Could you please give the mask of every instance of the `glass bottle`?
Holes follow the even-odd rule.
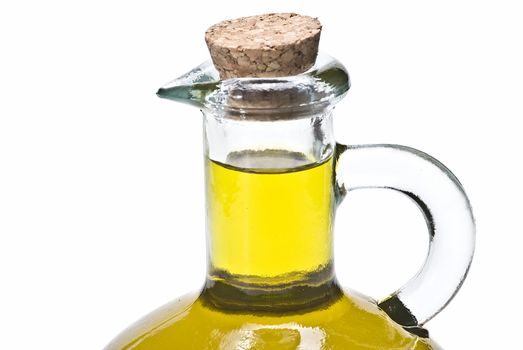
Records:
[[[172,349],[439,349],[422,326],[448,304],[464,281],[473,255],[475,226],[470,204],[458,180],[443,164],[423,152],[399,145],[346,146],[334,142],[332,126],[332,112],[336,103],[344,97],[350,86],[349,76],[341,63],[326,55],[319,55],[316,65],[304,74],[279,78],[241,78],[221,81],[211,62],[206,62],[159,90],[160,97],[194,105],[202,110],[204,120],[208,271],[204,286],[199,292],[177,299],[153,312],[124,331],[107,346],[106,350],[135,349],[159,350]],[[401,288],[379,302],[342,287],[336,281],[333,264],[333,229],[335,210],[349,191],[364,188],[388,188],[405,194],[419,206],[427,222],[430,244],[426,262],[417,274]]]

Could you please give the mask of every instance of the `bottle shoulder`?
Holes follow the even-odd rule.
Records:
[[[124,331],[107,346],[104,350],[145,350],[182,349],[275,349],[363,349],[367,350],[378,349],[417,350],[440,349],[429,340],[420,338],[406,331],[390,319],[371,299],[351,291],[344,291],[342,296],[330,305],[300,313],[264,314],[258,315],[246,312],[227,312],[213,308],[207,304],[200,293],[190,294],[172,301],[149,314]]]

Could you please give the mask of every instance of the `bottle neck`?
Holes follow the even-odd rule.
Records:
[[[206,178],[209,281],[225,281],[231,285],[255,288],[300,285],[320,285],[333,280],[332,255],[332,234],[334,201],[331,117],[329,113],[294,120],[257,122],[219,119],[212,115],[205,115],[206,157]]]

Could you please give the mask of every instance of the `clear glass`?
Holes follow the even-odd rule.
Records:
[[[208,274],[201,292],[178,299],[155,311],[126,330],[109,344],[106,349],[400,349],[439,349],[422,325],[447,305],[462,284],[472,258],[474,243],[474,221],[468,200],[459,182],[440,162],[422,152],[396,145],[346,146],[335,143],[332,128],[332,109],[348,90],[351,84],[345,68],[332,57],[321,55],[312,69],[297,76],[269,79],[253,78],[220,80],[211,63],[206,62],[158,91],[159,96],[199,107],[204,116]],[[332,234],[336,208],[348,192],[355,189],[379,187],[400,191],[415,201],[426,218],[430,241],[429,254],[420,272],[396,292],[378,302],[352,291],[341,288],[336,280],[333,264]]]

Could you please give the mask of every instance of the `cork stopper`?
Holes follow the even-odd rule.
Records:
[[[224,21],[212,26],[206,31],[205,38],[208,47],[214,64],[222,79],[245,77],[274,77],[294,75],[304,72],[314,65],[316,59],[321,31],[321,24],[316,18],[290,13],[272,13],[262,15],[246,17]]]

